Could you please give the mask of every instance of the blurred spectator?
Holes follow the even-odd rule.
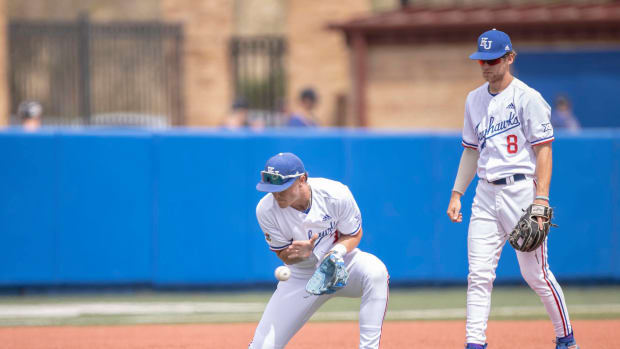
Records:
[[[284,126],[295,127],[313,127],[318,126],[317,119],[314,110],[318,102],[318,96],[313,88],[308,87],[301,91],[299,97],[299,110],[291,114]]]
[[[573,131],[579,130],[581,127],[579,122],[573,113],[570,101],[566,97],[562,96],[558,96],[555,101],[555,105],[553,110],[551,114],[551,122],[553,127],[557,129],[565,129]]]
[[[259,119],[254,119],[250,118],[249,104],[247,102],[244,98],[238,98],[232,105],[231,111],[224,121],[222,125],[225,128],[233,130],[242,128],[251,127],[255,129],[259,129],[263,127],[264,123]]]
[[[35,101],[23,101],[18,107],[17,114],[21,121],[22,127],[27,131],[36,131],[41,125],[41,121],[42,113],[43,109],[40,103]]]

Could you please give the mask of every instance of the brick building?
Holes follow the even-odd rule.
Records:
[[[620,43],[620,4],[614,3],[498,6],[482,7],[443,7],[439,8],[409,7],[339,23],[332,23],[331,28],[344,32],[351,52],[354,84],[351,93],[353,113],[358,119],[357,124],[372,127],[406,128],[410,127],[436,129],[441,128],[458,129],[462,127],[463,113],[466,93],[483,83],[478,65],[469,60],[468,56],[476,50],[475,41],[480,33],[495,27],[510,34],[516,50],[568,52],[617,50]],[[588,67],[576,66],[559,79],[570,78],[570,73],[599,75],[599,71],[589,72]],[[602,60],[614,60],[607,52],[602,52],[597,58]],[[619,79],[618,70],[606,71],[611,79]],[[550,75],[548,79],[557,78],[552,72],[542,72]],[[553,63],[539,62],[547,64],[554,70]]]
[[[305,1],[212,0],[206,1],[183,0],[113,1],[81,0],[0,0],[6,2],[1,20],[60,21],[74,21],[84,14],[94,23],[111,23],[119,21],[179,23],[183,29],[183,86],[184,116],[182,124],[193,126],[213,126],[219,124],[228,112],[234,97],[230,68],[229,41],[235,35],[284,35],[288,43],[287,94],[290,100],[289,107],[294,109],[294,98],[303,86],[314,86],[320,95],[318,114],[322,124],[333,125],[337,96],[345,96],[350,88],[349,83],[348,53],[342,35],[327,28],[328,21],[337,21],[371,13],[370,0],[347,0],[339,2],[324,2],[318,7],[315,2]],[[13,112],[0,94],[0,108],[7,111],[0,120],[3,125],[8,123],[8,113]],[[6,33],[0,31],[0,37],[4,40]]]
[[[478,67],[466,58],[475,48],[473,43],[479,33],[494,26],[508,31],[514,38],[515,48],[548,44],[559,47],[579,47],[582,43],[619,44],[619,16],[617,3],[599,3],[592,5],[572,5],[497,7],[467,7],[468,1],[453,8],[450,1],[429,2],[441,7],[407,8],[407,1],[385,0],[345,0],[341,1],[271,0],[149,0],[135,1],[113,0],[0,0],[0,47],[6,48],[6,22],[17,20],[48,21],[75,21],[83,13],[96,23],[132,22],[143,23],[155,22],[179,24],[183,30],[181,94],[183,105],[181,124],[191,126],[214,126],[219,124],[228,113],[235,96],[231,70],[230,39],[236,36],[269,35],[283,37],[287,44],[286,61],[286,102],[288,110],[294,110],[299,89],[312,85],[320,95],[317,115],[322,125],[362,126],[396,128],[461,128],[463,105],[467,92],[481,83]],[[0,64],[0,81],[7,87],[0,90],[0,124],[8,124],[11,110],[8,88],[6,64]],[[0,63],[4,63],[7,55],[3,55]]]

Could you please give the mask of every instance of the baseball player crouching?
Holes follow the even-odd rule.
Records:
[[[361,251],[357,247],[362,237],[361,214],[354,198],[348,187],[339,182],[323,178],[308,178],[302,160],[292,153],[279,153],[268,160],[261,174],[261,181],[256,185],[257,190],[269,193],[259,201],[256,210],[257,218],[270,249],[286,264],[290,267],[291,275],[287,281],[280,281],[263,314],[249,347],[255,349],[284,348],[297,331],[302,327],[321,305],[334,296],[349,297],[361,297],[359,320],[360,334],[360,348],[379,348],[382,325],[387,306],[389,277],[385,265],[374,255]]]
[[[537,221],[529,231],[547,229],[538,244],[522,249],[524,240],[513,239],[520,226],[515,227],[524,211],[552,212],[549,203],[549,190],[552,167],[552,151],[551,142],[555,139],[550,121],[550,106],[546,103],[541,94],[513,76],[510,71],[510,65],[514,62],[516,54],[513,50],[509,36],[503,32],[493,29],[482,34],[478,39],[477,51],[469,57],[473,60],[478,60],[486,83],[469,93],[466,100],[462,145],[464,149],[447,213],[453,222],[462,222],[460,198],[469,185],[476,171],[479,178],[473,203],[468,235],[468,254],[469,268],[467,297],[466,348],[477,349],[486,348],[486,331],[495,272],[502,249],[508,239],[515,248],[522,276],[531,288],[538,294],[550,317],[556,334],[556,348],[578,349],[573,332],[562,290],[549,268],[546,235],[552,213],[544,220],[540,217],[525,217]]]

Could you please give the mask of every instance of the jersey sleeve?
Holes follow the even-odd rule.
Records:
[[[280,230],[273,215],[271,215],[269,211],[264,209],[260,203],[259,204],[256,209],[256,213],[258,222],[260,227],[264,234],[267,243],[272,251],[278,251],[286,248],[292,244],[292,239],[287,239],[284,235]]]
[[[354,235],[358,233],[361,227],[362,222],[361,213],[355,200],[351,192],[348,187],[343,185],[344,188],[342,197],[337,202],[338,219],[337,230],[343,235]]]
[[[473,149],[478,150],[478,141],[476,133],[470,115],[470,107],[469,109],[470,96],[468,96],[465,106],[464,120],[464,124],[462,134],[462,144],[464,147]]]
[[[524,131],[527,139],[531,145],[538,145],[549,142],[554,141],[554,134],[550,119],[551,108],[539,93],[534,91],[528,97],[523,109]]]

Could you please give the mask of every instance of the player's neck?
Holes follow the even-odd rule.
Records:
[[[312,192],[310,186],[306,184],[302,198],[302,199],[297,202],[291,205],[291,207],[299,211],[304,212],[308,210],[310,208],[312,200]]]
[[[498,94],[508,87],[513,80],[514,78],[510,73],[506,73],[501,80],[494,81],[489,83],[488,92],[494,95]]]

